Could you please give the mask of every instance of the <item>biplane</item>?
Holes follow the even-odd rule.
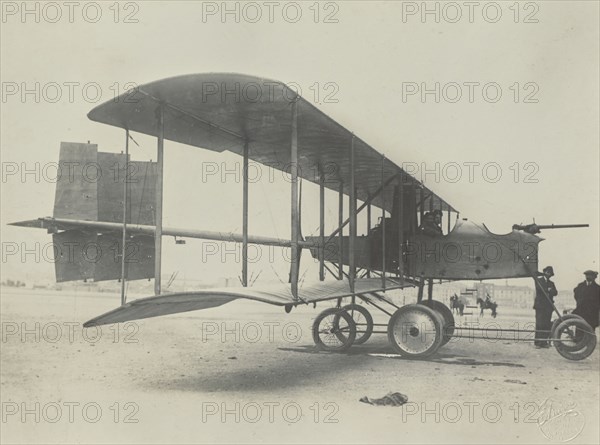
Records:
[[[124,154],[98,152],[95,144],[61,143],[59,166],[71,168],[73,174],[61,176],[57,183],[53,216],[18,222],[13,225],[48,229],[57,251],[55,270],[57,282],[80,280],[121,280],[121,306],[84,323],[88,327],[216,307],[241,298],[281,306],[288,313],[296,306],[332,300],[338,303],[317,315],[312,328],[314,341],[322,350],[345,351],[354,344],[364,343],[376,330],[370,313],[360,300],[390,316],[384,332],[395,350],[406,357],[427,357],[454,337],[464,336],[464,327],[455,326],[452,312],[444,303],[433,298],[435,281],[537,277],[538,263],[539,226],[515,226],[509,234],[492,234],[485,226],[461,218],[455,208],[391,160],[311,104],[282,82],[239,74],[211,73],[179,76],[145,84],[91,110],[88,115],[91,120],[125,130]],[[217,152],[231,152],[240,156],[243,163],[241,234],[163,227],[163,160],[166,140]],[[163,294],[161,283],[162,241],[165,235],[242,243],[241,286]],[[287,171],[290,176],[290,239],[250,235],[249,231],[248,166],[251,161]],[[269,286],[248,285],[248,247],[249,243],[291,248],[289,282]],[[550,335],[559,354],[576,361],[588,357],[596,346],[595,331],[579,316],[563,316],[555,309],[558,316]],[[319,186],[319,236],[304,237],[301,232],[299,180],[307,180]],[[157,162],[134,162],[129,159],[130,131],[157,137]],[[133,165],[141,174],[136,182],[109,180],[105,174],[96,182],[83,180],[86,162],[125,172]],[[154,296],[127,302],[125,292],[126,280],[154,279]],[[319,265],[318,282],[298,285],[302,250],[308,250]],[[325,189],[338,193],[337,230],[325,234]],[[88,240],[108,248],[117,245],[117,261],[107,255],[94,262],[85,261],[83,247]],[[410,287],[418,287],[417,303],[399,306],[385,292]],[[427,234],[421,230],[425,217],[436,212],[446,219],[438,235]],[[366,235],[357,236],[357,214],[366,212]],[[129,246],[135,246],[136,261],[128,261]],[[344,200],[348,198],[348,217],[344,219]],[[374,225],[371,220],[376,211],[380,215]]]

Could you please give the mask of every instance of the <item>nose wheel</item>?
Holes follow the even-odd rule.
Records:
[[[561,316],[561,317],[554,320],[551,327],[551,335],[550,333],[551,338],[555,338],[556,332],[556,328],[557,328],[559,324],[568,319],[577,319],[582,321],[586,321],[583,318],[578,315],[574,314],[566,314]]]
[[[594,331],[590,325],[582,319],[578,318],[568,318],[559,323],[553,332],[553,343],[555,348],[560,355],[570,360],[582,360],[590,356],[593,352],[596,346],[597,341]]]

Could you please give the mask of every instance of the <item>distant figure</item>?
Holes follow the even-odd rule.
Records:
[[[543,269],[543,275],[535,279],[536,294],[533,308],[536,310],[536,332],[534,344],[536,348],[549,348],[550,344],[548,340],[550,336],[550,331],[552,326],[551,319],[553,311],[553,299],[557,294],[556,285],[549,279],[554,275],[553,266],[548,266]]]
[[[480,317],[484,317],[484,310],[486,309],[490,309],[492,313],[491,314],[494,319],[497,315],[497,307],[498,307],[497,303],[491,301],[491,300],[488,294],[485,300],[480,297],[477,298],[477,304],[479,305],[480,309]]]
[[[463,316],[464,310],[464,304],[455,293],[450,299],[450,306],[452,310],[453,314],[455,312],[461,316]]]
[[[586,280],[578,284],[576,288],[574,288],[574,297],[577,303],[576,308],[572,313],[581,316],[594,330],[599,324],[600,300],[600,286],[595,280],[599,273],[591,270],[586,270],[584,273]]]
[[[420,233],[424,235],[431,236],[440,236],[444,234],[441,227],[442,215],[442,210],[437,209],[430,212],[428,212],[423,215],[423,219],[419,228]]]

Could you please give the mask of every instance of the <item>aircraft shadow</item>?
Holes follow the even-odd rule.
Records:
[[[299,389],[313,387],[317,383],[324,386],[338,384],[346,379],[360,378],[366,372],[373,372],[373,364],[387,360],[399,360],[403,362],[426,362],[438,365],[481,366],[498,366],[524,368],[523,364],[507,362],[479,360],[457,354],[441,351],[429,357],[420,359],[406,358],[394,353],[388,345],[357,345],[344,353],[336,353],[320,351],[313,345],[277,348],[277,353],[282,353],[282,357],[268,362],[258,360],[252,363],[232,361],[232,366],[227,366],[220,369],[207,369],[201,361],[197,364],[198,374],[146,380],[144,384],[153,389],[158,388],[169,390],[213,393],[226,393],[263,392],[271,394],[276,390],[280,394],[293,393]],[[306,354],[315,357],[308,360]]]
[[[348,356],[365,356],[380,359],[391,359],[405,361],[423,361],[444,364],[478,366],[483,365],[496,366],[517,367],[521,368],[526,366],[521,364],[509,362],[490,361],[486,361],[470,358],[457,354],[438,352],[428,357],[422,358],[417,358],[403,357],[397,353],[391,352],[389,348],[374,346],[353,346],[350,350],[342,354]],[[305,346],[294,348],[279,348],[279,350],[302,353],[317,354],[340,355],[340,353],[322,351],[318,351],[314,346]]]

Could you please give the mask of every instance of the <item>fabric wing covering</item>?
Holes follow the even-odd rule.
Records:
[[[350,174],[349,152],[353,134],[322,112],[283,83],[263,78],[231,73],[208,73],[179,76],[148,83],[94,108],[88,115],[91,120],[157,137],[157,117],[160,104],[164,107],[164,137],[168,140],[220,152],[227,150],[242,155],[244,146],[247,140],[251,160],[289,173],[292,112],[292,103],[297,100],[298,130],[299,176],[314,183],[319,181],[319,168],[323,171],[326,187],[338,191],[341,185],[345,194],[349,194]],[[381,187],[382,155],[356,136],[355,141],[355,154],[357,199],[364,201]],[[394,175],[404,175],[404,180],[424,190],[424,208],[429,209],[430,200],[435,199],[433,207],[457,212],[454,208],[421,184],[387,158],[383,165],[384,178],[390,178]],[[372,201],[373,205],[391,211],[393,203],[393,187],[387,187],[385,191]]]
[[[285,284],[246,288],[221,288],[205,289],[192,292],[174,293],[135,300],[86,322],[83,327],[89,327],[171,314],[217,307],[239,298],[248,299],[280,306],[295,303],[289,285]],[[319,282],[306,284],[299,289],[299,300],[308,303],[329,300],[352,295],[349,285],[347,281],[337,281],[333,282]],[[357,294],[362,294],[383,291],[381,279],[377,278],[357,280],[355,290]],[[386,290],[396,289],[413,285],[407,284],[401,285],[389,279],[386,284]]]

